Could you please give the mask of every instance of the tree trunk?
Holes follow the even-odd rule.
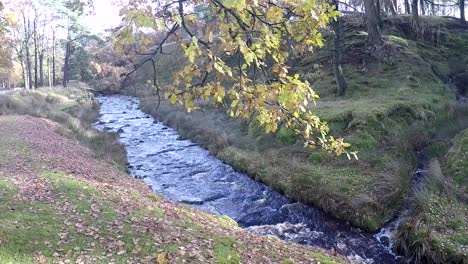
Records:
[[[412,0],[411,3],[411,16],[413,20],[413,24],[417,27],[415,28],[419,28],[419,22],[418,5],[418,0]]]
[[[383,39],[379,28],[379,24],[380,10],[378,11],[376,7],[375,0],[365,0],[364,2],[367,21],[367,26],[368,34],[367,41],[368,45],[376,46],[380,46],[383,45]]]
[[[410,14],[411,10],[409,0],[404,0],[405,14]]]
[[[37,33],[37,22],[36,13],[33,22],[33,36],[34,54],[34,87],[37,88],[38,88],[38,52]]]
[[[70,41],[67,41],[65,50],[65,54],[63,70],[63,83],[62,81],[63,87],[67,87],[67,85],[69,81],[69,66],[70,48],[71,44]]]
[[[23,81],[25,88],[27,88],[26,85],[26,81],[27,77],[26,76],[26,72],[24,62],[22,57],[19,57],[20,64],[22,76]]]
[[[460,0],[459,4],[460,12],[460,19],[462,24],[465,25],[466,25],[465,10],[465,0]]]
[[[381,8],[380,0],[374,0],[375,4],[375,6],[377,14],[377,19],[379,27],[383,26],[382,25],[381,12],[382,9]]]
[[[49,87],[52,87],[53,84],[52,83],[51,66],[50,64],[50,60],[48,57],[47,60],[47,67],[48,83]]]
[[[25,85],[27,89],[31,89],[33,88],[32,83],[32,71],[31,66],[32,68],[30,49],[29,51],[30,32],[30,21],[28,17],[27,23],[24,13],[23,14],[24,27],[25,35],[25,41],[24,39],[26,61],[27,77],[27,84],[25,84]]]
[[[39,86],[44,86],[44,56],[43,52],[40,52],[39,57]]]
[[[344,44],[344,39],[342,30],[341,25],[341,19],[339,15],[332,23],[334,34],[334,41],[333,62],[334,74],[337,85],[337,96],[343,96],[347,89],[347,84],[343,72],[341,63],[342,59],[342,48]],[[339,5],[337,0],[332,0],[331,4],[336,6],[336,10],[339,10]]]
[[[425,15],[425,0],[420,0],[420,10],[422,15]]]
[[[420,36],[419,35],[419,22],[418,5],[418,0],[412,0],[411,9],[412,20],[413,26],[415,30],[416,34],[416,37]]]
[[[52,85],[55,86],[56,86],[56,45],[55,34],[55,30],[52,30],[53,37],[52,42]]]

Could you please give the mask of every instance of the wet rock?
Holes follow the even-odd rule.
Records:
[[[191,205],[201,205],[205,202],[202,199],[193,197],[193,198],[191,197],[187,197],[189,198],[182,198],[179,202]]]
[[[340,243],[340,242],[336,244],[337,249],[342,250],[340,251],[345,251],[343,250],[347,249],[347,247],[345,243]]]
[[[380,237],[380,242],[387,247],[390,246],[390,241],[389,237],[385,236],[381,236],[383,237]]]
[[[281,223],[286,221],[287,217],[285,214],[283,214],[277,210],[275,210],[271,208],[261,208],[255,212],[249,213],[243,216],[238,220],[236,221],[240,224],[238,225],[249,227],[249,226],[253,226],[269,224],[271,225]]]
[[[292,224],[285,222],[286,223],[281,223],[276,225],[272,225],[254,226],[248,228],[248,230],[258,234],[267,235],[273,235],[277,236],[282,237],[286,235],[291,236],[291,234],[298,234],[304,231],[305,230],[310,231],[307,228],[305,224]]]

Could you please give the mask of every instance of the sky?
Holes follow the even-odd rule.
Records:
[[[117,5],[116,0],[94,0],[93,2],[95,10],[95,14],[91,16],[88,16],[84,19],[89,29],[92,33],[97,33],[102,32],[106,29],[116,26],[120,25],[121,18],[119,14],[120,7]]]

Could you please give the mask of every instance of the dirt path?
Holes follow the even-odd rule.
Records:
[[[76,140],[63,136],[63,128],[48,120],[24,116],[0,116],[0,212],[5,212],[0,215],[0,263],[319,263],[340,263],[333,257],[328,256],[322,251],[284,242],[272,237],[255,236],[239,228],[229,219],[197,211],[185,206],[171,203],[152,193],[144,183],[131,178],[108,163],[96,160],[90,150],[78,144]]]

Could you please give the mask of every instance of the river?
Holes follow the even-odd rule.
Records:
[[[387,245],[380,242],[383,232],[379,235],[367,233],[336,220],[314,207],[295,202],[264,185],[253,180],[245,174],[234,171],[232,167],[213,156],[206,150],[188,140],[180,140],[177,131],[164,125],[143,112],[139,108],[139,102],[137,98],[126,96],[103,96],[98,98],[101,105],[99,119],[95,125],[99,129],[107,131],[118,132],[128,154],[129,170],[132,176],[142,179],[157,193],[173,201],[189,204],[198,209],[221,215],[226,215],[237,221],[239,225],[252,232],[275,235],[285,240],[334,250],[357,262],[386,264],[399,263],[407,263],[404,259],[394,254]]]

